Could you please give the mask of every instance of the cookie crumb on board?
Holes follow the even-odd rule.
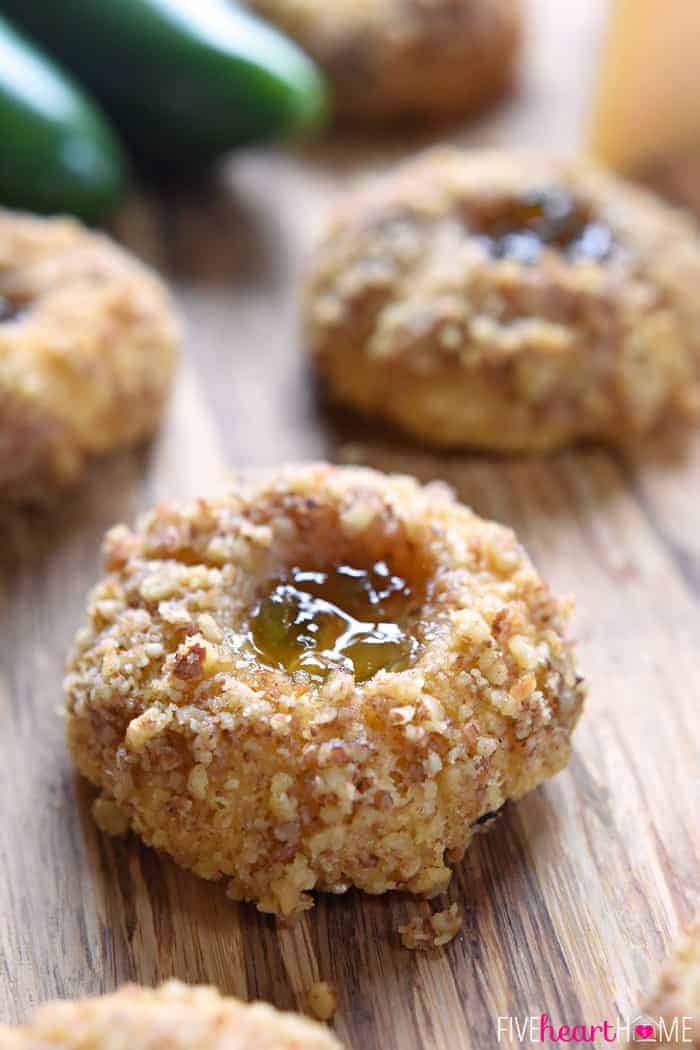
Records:
[[[314,1017],[321,1021],[329,1021],[334,1015],[337,1008],[337,994],[333,985],[325,981],[318,981],[311,986],[308,992],[307,1002],[310,1011]]]
[[[127,815],[115,803],[104,797],[98,797],[94,802],[92,808],[92,814],[96,824],[106,834],[116,837],[125,836],[129,830],[129,821]]]
[[[398,928],[402,944],[406,948],[412,950],[428,950],[444,946],[454,939],[461,929],[463,918],[463,911],[457,903],[453,903],[446,909],[428,916],[417,916]]]

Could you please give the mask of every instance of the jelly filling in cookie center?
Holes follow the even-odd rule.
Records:
[[[603,222],[596,219],[588,208],[566,191],[554,188],[540,191],[533,191],[507,201],[489,217],[477,225],[477,233],[494,259],[512,259],[526,265],[536,263],[544,247],[555,249],[572,261],[604,262],[613,253],[614,239],[611,229]]]
[[[259,601],[252,614],[249,637],[260,661],[271,668],[305,672],[315,680],[323,680],[334,668],[353,673],[357,681],[366,681],[380,670],[397,671],[407,667],[417,647],[417,642],[404,625],[414,596],[411,588],[401,576],[394,574],[384,561],[378,561],[368,570],[343,564],[327,571],[307,570],[296,567],[272,583],[270,592]]]

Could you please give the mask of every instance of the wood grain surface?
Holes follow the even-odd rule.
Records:
[[[348,1046],[370,1050],[486,1050],[497,1045],[496,1017],[548,1013],[558,1024],[595,1023],[634,1012],[672,938],[698,905],[700,850],[698,819],[700,651],[700,436],[667,434],[630,451],[579,450],[543,459],[494,459],[483,456],[434,456],[409,448],[356,420],[331,416],[319,406],[300,352],[296,312],[297,278],[324,209],[357,173],[395,160],[420,144],[335,140],[300,153],[255,152],[238,156],[208,186],[134,198],[119,221],[117,234],[171,278],[189,325],[184,358],[167,423],[150,449],[98,464],[84,490],[53,515],[8,519],[2,524],[0,619],[0,785],[0,1019],[17,1020],[42,998],[103,992],[130,978],[149,984],[174,976],[287,1008],[304,1008],[307,989],[317,978],[334,982],[340,995],[335,1030]],[[60,717],[62,666],[88,590],[97,577],[100,538],[109,524],[132,517],[156,499],[210,492],[224,480],[228,468],[314,457],[361,460],[379,467],[447,479],[477,511],[513,525],[554,587],[576,596],[580,659],[592,687],[569,769],[506,813],[492,834],[481,836],[455,873],[447,898],[465,907],[464,932],[441,953],[409,953],[398,944],[396,925],[430,906],[401,895],[325,897],[291,929],[227,899],[222,885],[204,883],[133,839],[112,842],[97,832],[89,815],[90,792],[70,769]],[[518,97],[467,132],[450,130],[449,137],[476,144],[515,144],[571,151],[579,140],[602,18],[602,0],[532,0],[526,61]]]

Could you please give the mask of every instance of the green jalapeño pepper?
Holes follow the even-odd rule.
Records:
[[[90,222],[97,221],[108,213],[119,200],[124,180],[124,163],[117,141],[97,110],[58,69],[52,62],[30,44],[0,17],[0,204],[41,212],[71,212]]]
[[[0,10],[7,12],[80,79],[99,100],[137,156],[151,165],[175,170],[205,164],[233,147],[302,133],[321,122],[327,106],[323,81],[314,64],[292,41],[229,0],[0,0]]]

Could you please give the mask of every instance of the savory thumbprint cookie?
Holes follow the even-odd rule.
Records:
[[[144,439],[156,426],[171,379],[179,331],[171,303],[158,278],[106,237],[88,230],[73,220],[35,217],[0,209],[0,503],[44,501],[62,488],[78,480],[90,458]]]
[[[545,450],[581,440],[622,441],[648,431],[664,420],[697,416],[700,397],[700,242],[693,221],[650,195],[598,170],[540,157],[441,149],[428,153],[351,195],[341,206],[312,264],[305,301],[305,318],[311,352],[333,398],[397,424],[419,441],[443,447],[470,446],[512,451]]]
[[[221,995],[211,987],[184,985],[177,981],[170,981],[153,990],[128,984],[112,995],[75,1001],[51,1001],[40,1006],[26,1025],[18,1027],[0,1025],[0,1050],[116,1050],[127,1047],[131,1050],[341,1050],[340,1043],[321,1024],[292,1013],[282,1013],[261,1002],[249,1004]]]
[[[327,75],[333,89],[335,113],[344,121],[381,124],[405,120],[433,120],[473,114],[504,94],[512,84],[521,35],[521,0],[319,0],[249,0],[250,5],[290,35],[315,58]]]
[[[81,772],[101,790],[94,812],[104,831],[134,831],[206,879],[228,878],[231,897],[255,901],[261,910],[289,915],[311,906],[311,889],[342,893],[353,885],[374,894],[398,888],[430,896],[443,890],[477,828],[508,800],[519,798],[566,765],[584,691],[563,631],[568,608],[552,596],[510,530],[477,517],[443,486],[363,469],[317,464],[241,481],[222,499],[156,507],[134,531],[119,525],[105,539],[105,577],[91,595],[86,625],[79,631],[65,681],[68,745]]]

